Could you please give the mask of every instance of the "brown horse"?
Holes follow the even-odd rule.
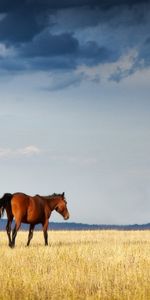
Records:
[[[30,224],[27,246],[29,246],[31,240],[33,236],[33,232],[35,225],[41,223],[43,227],[44,238],[45,240],[45,245],[48,245],[48,232],[47,234],[48,226],[48,221],[53,210],[55,210],[62,215],[66,221],[69,217],[69,213],[67,207],[67,203],[65,199],[64,193],[60,194],[55,194],[48,196],[39,196],[41,195],[30,196],[23,193],[16,193],[12,194],[6,193],[0,200],[0,218],[6,209],[8,220],[6,227],[9,243],[10,248],[15,246],[15,241],[17,233],[20,227],[21,223],[25,223]],[[12,240],[11,237],[11,224],[14,217],[15,221],[15,226],[12,232]]]

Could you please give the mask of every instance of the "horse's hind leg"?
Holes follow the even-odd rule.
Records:
[[[17,231],[19,230],[21,223],[21,222],[22,221],[18,220],[16,221],[15,222],[15,226],[12,233],[12,239],[11,246],[12,248],[15,247],[15,240],[17,235]]]
[[[7,234],[8,236],[9,246],[11,247],[12,242],[11,239],[11,225],[13,218],[13,217],[10,219],[8,219],[6,227]]]
[[[45,243],[45,246],[49,245],[48,244],[48,231],[47,233],[48,227],[48,221],[47,219],[43,225],[43,231]]]
[[[31,224],[29,230],[28,238],[27,245],[28,247],[33,236],[34,225]]]

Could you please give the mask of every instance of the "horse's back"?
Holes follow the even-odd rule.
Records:
[[[39,196],[31,196],[21,193],[15,193],[12,198],[11,202],[12,210],[14,217],[20,219],[22,222],[27,223],[34,223],[32,224],[42,223],[44,219],[45,208],[44,203]]]

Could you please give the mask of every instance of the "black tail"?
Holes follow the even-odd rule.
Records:
[[[10,202],[13,195],[14,194],[9,193],[5,193],[1,199],[0,197],[0,219],[2,217],[7,206]]]

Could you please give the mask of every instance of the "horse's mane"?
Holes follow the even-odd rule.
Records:
[[[62,194],[61,194],[54,193],[50,195],[41,195],[37,194],[35,195],[46,199],[51,199],[58,196],[62,196]]]
[[[35,196],[41,197],[48,200],[51,200],[55,197],[62,197],[62,194],[61,194],[54,193],[50,195],[42,195],[36,194]],[[65,198],[66,197],[63,197],[64,201],[66,201]]]

